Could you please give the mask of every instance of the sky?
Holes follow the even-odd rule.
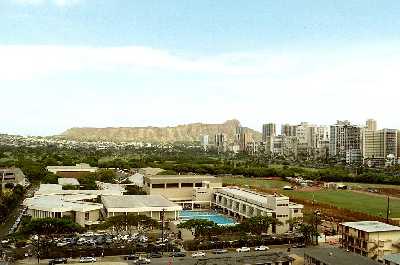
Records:
[[[0,0],[0,133],[31,135],[56,135],[71,127],[171,126],[195,122],[220,123],[236,117],[245,126],[260,130],[263,123],[269,122],[298,124],[303,121],[327,125],[346,119],[360,125],[368,118],[377,119],[379,127],[400,128],[400,121],[397,117],[400,94],[400,2],[380,0],[329,0],[324,1],[306,0],[254,0],[250,1],[204,0],[200,1],[176,0],[140,1],[130,0]]]

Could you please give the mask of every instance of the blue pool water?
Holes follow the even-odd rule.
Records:
[[[221,214],[215,213],[216,212],[202,211],[181,211],[180,213],[180,217],[182,220],[197,219],[204,219],[212,221],[219,225],[231,225],[236,224],[234,220]]]

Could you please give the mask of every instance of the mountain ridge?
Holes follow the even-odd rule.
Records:
[[[126,141],[149,142],[189,142],[198,141],[201,135],[208,135],[211,142],[215,134],[220,133],[225,133],[228,141],[233,141],[236,132],[236,128],[241,126],[240,121],[233,119],[220,124],[209,124],[199,122],[174,126],[160,127],[153,126],[141,127],[106,127],[102,128],[88,127],[73,127],[63,132],[60,136],[67,139],[76,140],[85,140],[92,141],[96,140],[109,141]],[[261,139],[261,133],[255,130],[245,127],[244,128],[250,139],[257,141]]]

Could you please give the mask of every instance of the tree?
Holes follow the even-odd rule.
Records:
[[[112,216],[106,219],[106,220],[101,226],[101,228],[107,229],[108,228],[112,228],[118,233],[122,232],[123,231],[127,231],[131,233],[133,229],[137,229],[141,228],[146,229],[156,228],[158,226],[158,222],[150,217],[144,215],[128,214],[126,215],[122,215]]]
[[[65,217],[63,218],[48,218],[38,219],[34,219],[29,222],[25,224],[22,231],[26,234],[32,235],[35,234],[47,237],[48,236],[53,236],[58,235],[75,233],[85,231],[81,226],[70,219]]]
[[[303,234],[304,243],[306,246],[312,244],[314,236],[318,236],[320,234],[316,230],[314,226],[310,224],[303,223],[299,225],[298,231]]]
[[[246,219],[242,224],[241,224],[244,230],[251,233],[255,234],[268,233],[270,226],[273,226],[282,225],[282,222],[275,218],[270,216],[257,216]]]
[[[302,218],[300,217],[294,217],[296,218],[291,218],[286,221],[286,225],[287,223],[289,226],[289,231],[291,231],[296,230],[297,226],[302,223]]]
[[[192,219],[181,223],[176,227],[183,229],[194,230],[194,235],[197,239],[197,237],[201,237],[207,234],[210,235],[210,231],[216,227],[217,225],[215,222],[207,220],[201,219]]]
[[[125,191],[124,195],[146,195],[146,193],[143,189],[136,185],[127,185],[125,186],[126,192]]]

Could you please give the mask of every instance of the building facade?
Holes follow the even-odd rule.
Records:
[[[265,142],[267,138],[272,136],[272,137],[276,136],[276,124],[272,123],[266,123],[268,124],[263,124],[262,129],[262,141]]]
[[[389,254],[400,253],[400,227],[387,224],[375,221],[362,221],[360,222],[348,222],[340,224],[339,231],[341,231],[343,248],[361,255],[375,260],[382,261],[384,256]]]
[[[240,220],[257,216],[270,216],[278,219],[283,224],[280,226],[271,226],[271,232],[280,234],[283,233],[288,232],[289,228],[287,221],[290,219],[299,218],[303,218],[303,205],[293,203],[289,202],[289,198],[285,196],[275,195],[266,195],[243,189],[235,188],[223,188],[214,190],[212,203],[214,207],[221,210],[224,213]]]
[[[346,161],[348,163],[356,163],[362,161],[362,131],[360,127],[352,124],[348,121],[339,121],[334,125],[330,125],[330,133],[329,154],[330,156],[342,161]]]
[[[0,168],[0,188],[3,189],[5,188],[6,184],[19,185],[25,187],[29,185],[29,183],[24,174],[20,168]]]
[[[168,200],[164,197],[160,195],[125,195],[123,196],[102,196],[101,200],[104,206],[104,213],[105,217],[109,217],[113,216],[122,215],[132,214],[143,215],[150,217],[158,221],[161,221],[163,215],[165,220],[179,220],[179,213],[182,209],[182,206],[176,204]]]
[[[366,129],[363,132],[363,155],[364,163],[370,165],[385,165],[386,161],[393,160],[394,163],[398,156],[398,136],[397,130],[393,129],[372,130]]]
[[[211,192],[214,188],[218,188],[222,187],[222,182],[216,178],[212,176],[188,175],[157,175],[153,176],[145,176],[144,181],[144,189],[148,195],[161,195],[170,200],[186,208],[209,207],[211,202]],[[210,197],[205,197],[206,193]]]

